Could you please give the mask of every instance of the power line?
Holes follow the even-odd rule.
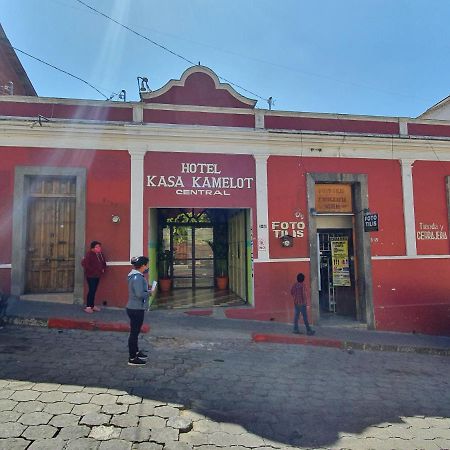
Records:
[[[185,61],[194,66],[198,64],[181,55],[173,51],[167,47],[153,40],[122,23],[102,12],[87,4],[81,0],[75,0],[84,6],[89,9],[111,21],[124,28],[134,34],[146,40],[156,46]],[[220,79],[258,98],[267,102],[269,100],[261,96],[235,83],[234,83],[219,75],[218,76]]]
[[[108,100],[110,97],[106,95],[94,86],[85,80],[62,69],[61,69],[26,52],[13,46],[11,46],[14,50],[19,52],[46,65],[53,68],[80,81],[84,83],[96,91]]]

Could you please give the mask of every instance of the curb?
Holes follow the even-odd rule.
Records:
[[[353,350],[372,351],[398,352],[403,353],[412,353],[432,355],[443,356],[450,356],[450,349],[431,347],[421,347],[408,345],[386,344],[372,344],[341,340],[296,336],[291,336],[280,334],[252,333],[251,340],[256,343],[275,343],[301,345],[307,345],[336,348],[349,351]]]
[[[1,321],[2,324],[30,326],[46,327],[52,329],[75,329],[89,331],[102,331],[125,332],[129,332],[130,330],[129,324],[124,322],[101,322],[93,320],[86,320],[58,318],[41,319],[37,318],[23,318],[15,316],[9,316],[7,317],[3,317]],[[143,324],[141,330],[142,333],[148,333],[151,327],[147,324]]]

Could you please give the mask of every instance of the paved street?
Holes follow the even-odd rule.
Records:
[[[187,318],[178,326],[155,328],[141,339],[141,348],[149,351],[150,358],[146,367],[127,366],[127,333],[96,332],[8,326],[0,330],[0,449],[141,449],[191,449],[206,450],[218,448],[247,449],[323,448],[368,449],[434,449],[450,447],[450,357],[402,353],[349,351],[327,348],[296,345],[252,343],[247,332],[239,332],[239,322],[234,320],[232,329],[224,331],[221,327],[227,321],[208,318]]]

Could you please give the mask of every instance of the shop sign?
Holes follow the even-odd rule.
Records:
[[[305,223],[302,219],[299,221],[272,221],[271,226],[272,231],[274,234],[275,238],[280,238],[284,236],[291,236],[294,238],[300,238],[304,237]]]
[[[348,237],[343,237],[338,239],[333,239],[330,241],[331,245],[332,261],[332,272],[333,284],[335,287],[344,286],[351,286],[350,273],[349,261],[348,254]]]
[[[226,176],[222,173],[222,169],[218,163],[197,163],[181,162],[179,168],[180,170],[178,174],[160,175],[153,175],[151,174],[146,176],[146,186],[150,188],[169,188],[175,190],[176,195],[191,196],[230,196],[233,190],[249,190],[254,188],[254,177],[244,177]]]
[[[376,213],[365,213],[364,216],[364,231],[367,232],[378,231],[378,214]]]
[[[351,185],[347,184],[315,184],[315,208],[318,213],[348,213],[352,212],[352,202]]]
[[[419,222],[419,230],[416,234],[418,240],[447,240],[447,233],[444,229],[444,226],[440,224],[432,222],[431,224]]]

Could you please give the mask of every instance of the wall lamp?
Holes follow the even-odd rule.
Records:
[[[293,247],[293,242],[294,244],[293,237],[289,235],[285,235],[280,237],[280,240],[282,247],[288,248],[289,247]]]

